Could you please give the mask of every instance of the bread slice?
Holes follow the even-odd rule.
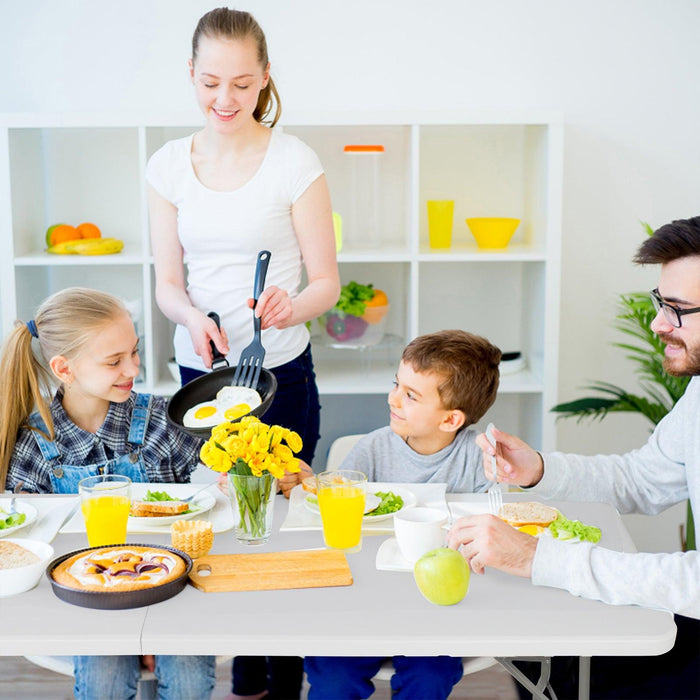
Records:
[[[187,512],[189,509],[189,504],[181,501],[149,501],[135,500],[131,502],[130,515],[134,517],[159,517],[177,515]]]
[[[526,525],[534,525],[546,527],[558,517],[558,511],[554,508],[538,502],[512,502],[503,504],[499,516],[502,519],[512,526],[517,528]]]
[[[40,562],[40,558],[33,552],[15,543],[0,540],[0,569],[6,569],[19,568]]]

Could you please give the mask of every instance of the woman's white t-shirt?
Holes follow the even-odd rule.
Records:
[[[314,151],[296,137],[273,130],[266,154],[260,167],[253,177],[237,190],[224,192],[208,189],[197,179],[191,160],[193,135],[168,142],[149,159],[146,171],[147,182],[162,196],[177,208],[178,235],[184,252],[183,258],[187,271],[187,292],[193,304],[205,313],[216,310],[228,335],[230,350],[227,359],[231,365],[237,364],[241,350],[249,344],[253,335],[253,313],[247,305],[247,299],[253,296],[254,275],[258,251],[269,250],[272,254],[265,284],[285,289],[292,298],[297,295],[302,273],[302,257],[292,223],[291,206],[324,171]],[[301,354],[309,341],[309,332],[302,324],[281,330],[270,328],[262,332],[262,343],[266,350],[264,366],[270,368],[286,363]],[[205,370],[202,360],[195,353],[187,328],[178,325],[174,336],[175,358],[180,365]]]

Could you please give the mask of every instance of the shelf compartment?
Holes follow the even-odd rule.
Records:
[[[12,225],[15,256],[31,256],[34,251],[44,249],[46,230],[50,225],[63,222],[76,226],[83,222],[91,222],[99,226],[104,237],[120,238],[138,247],[142,247],[141,228],[142,181],[133,174],[139,173],[138,136],[136,129],[120,128],[57,128],[9,129],[8,133],[12,184]]]
[[[386,126],[382,125],[349,125],[345,126],[285,126],[284,131],[298,137],[312,148],[319,157],[324,168],[330,191],[334,211],[338,212],[344,220],[342,254],[363,251],[365,247],[355,244],[356,234],[349,223],[351,218],[348,214],[352,208],[351,189],[351,167],[350,156],[343,151],[344,146],[350,144],[381,144],[386,148],[382,155],[381,176],[382,188],[378,194],[380,228],[382,232],[381,246],[376,249],[382,255],[389,247],[407,250],[409,245],[408,226],[411,128],[405,125]]]
[[[420,127],[420,178],[418,202],[419,242],[421,250],[428,247],[427,200],[446,199],[455,201],[452,240],[454,246],[473,245],[474,239],[465,222],[466,217],[499,216],[520,218],[521,222],[512,239],[511,244],[524,244],[541,251],[545,246],[544,233],[546,229],[546,190],[548,170],[548,127],[544,125],[432,125]]]

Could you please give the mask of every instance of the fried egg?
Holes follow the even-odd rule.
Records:
[[[216,426],[226,420],[220,410],[217,401],[216,400],[202,402],[187,410],[183,418],[183,426],[191,428],[207,428]]]
[[[215,399],[197,404],[186,411],[182,421],[184,426],[190,428],[211,428],[227,421],[237,420],[261,405],[262,400],[258,392],[248,387],[230,386],[224,386],[217,394]]]
[[[261,405],[262,400],[258,392],[252,388],[237,386],[225,386],[217,392],[216,400],[219,410],[224,416],[224,420],[236,420]]]

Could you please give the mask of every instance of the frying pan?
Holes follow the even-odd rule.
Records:
[[[169,423],[175,427],[196,437],[208,439],[211,434],[211,428],[192,428],[183,426],[183,419],[186,412],[199,403],[215,399],[217,392],[224,387],[235,385],[234,378],[237,370],[237,366],[230,366],[224,355],[220,353],[212,341],[211,346],[213,356],[212,371],[191,381],[173,394],[167,405],[167,416]],[[237,420],[246,416],[254,416],[260,418],[267,410],[273,401],[277,386],[276,376],[263,367],[256,384],[252,387],[260,395],[262,403],[244,416],[240,416]],[[259,254],[255,278],[261,280],[260,289],[264,287],[265,275],[270,254],[263,259]],[[220,326],[219,315],[211,311],[208,315]]]

